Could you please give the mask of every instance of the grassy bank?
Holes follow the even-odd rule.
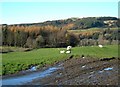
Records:
[[[22,70],[25,70],[29,68],[30,66],[35,65],[44,66],[42,65],[54,63],[56,61],[64,60],[65,59],[72,55],[75,55],[73,56],[78,57],[82,55],[87,56],[91,56],[96,58],[113,57],[117,57],[118,55],[118,46],[116,45],[108,45],[110,46],[106,46],[102,48],[100,48],[97,46],[92,46],[94,47],[89,46],[83,47],[76,47],[72,48],[72,53],[70,54],[60,54],[59,51],[64,49],[66,48],[46,48],[36,49],[31,51],[25,52],[12,52],[3,54],[0,54],[1,55],[2,55],[2,65],[3,63],[2,69],[2,73],[3,75],[8,74],[10,74],[18,72]]]

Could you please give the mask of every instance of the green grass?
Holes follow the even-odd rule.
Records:
[[[3,75],[6,74],[10,74],[21,71],[21,70],[25,70],[27,69],[32,65],[37,65],[42,66],[46,64],[51,64],[55,62],[55,61],[59,61],[59,60],[67,58],[67,57],[71,55],[61,54],[59,54],[59,50],[55,48],[41,48],[43,49],[39,49],[27,52],[14,52],[3,54],[2,55],[2,62],[3,66],[2,70],[3,69],[2,73]]]
[[[57,49],[59,48],[46,48],[36,49],[31,51],[25,52],[12,52],[4,54],[1,54],[0,55],[2,55],[2,65],[3,63],[2,71],[3,71],[2,73],[3,75],[8,74],[10,74],[18,72],[22,70],[26,70],[27,69],[32,65],[37,65],[42,66],[46,64],[51,64],[55,62],[56,61],[64,60],[65,59],[72,55],[74,55],[76,57],[80,57],[82,55],[86,56],[90,56],[96,58],[113,57],[118,57],[118,46],[116,45],[111,45],[107,46],[103,47],[105,48],[100,48],[97,46],[92,47],[88,46],[84,47],[76,47],[72,48],[72,53],[70,54],[60,54],[59,51],[64,49],[66,48],[60,48],[60,50]]]
[[[102,58],[109,57],[107,58],[112,57],[118,57],[118,46],[116,45],[108,45],[110,46],[105,46],[102,48],[97,47],[99,46],[92,46],[94,47],[89,46],[83,47],[77,47],[73,48],[73,54],[76,55],[82,55],[89,56],[97,58]]]

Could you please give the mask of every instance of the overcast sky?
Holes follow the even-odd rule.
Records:
[[[45,21],[52,20],[64,19],[74,17],[94,17],[107,16],[118,17],[118,2],[112,2],[112,0],[110,0],[110,2],[77,2],[32,2],[34,1],[30,2],[1,2],[1,14],[0,19],[2,19],[1,21],[2,25],[3,23],[10,24],[27,23],[36,23]]]

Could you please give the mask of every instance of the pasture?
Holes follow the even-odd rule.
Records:
[[[78,47],[74,47],[72,48],[72,52],[69,54],[60,54],[60,50],[64,50],[67,48],[45,48],[35,49],[31,51],[25,52],[12,52],[1,54],[0,55],[2,55],[2,72],[1,74],[3,75],[16,73],[20,71],[29,69],[30,67],[35,65],[39,65],[39,67],[41,67],[47,64],[51,64],[57,61],[64,60],[68,58],[72,55],[75,55],[72,57],[76,58],[80,58],[83,54],[86,57],[101,58],[105,58],[118,57],[118,46],[116,45],[108,45],[106,46],[102,47],[104,48],[100,48],[97,46],[90,46]]]
[[[87,29],[83,29],[73,30],[68,30],[68,32],[76,34],[82,34],[85,33],[83,34],[88,33],[92,33],[90,34],[97,32],[101,32],[108,29],[109,28],[91,28]],[[119,28],[110,28],[110,30],[117,30]]]

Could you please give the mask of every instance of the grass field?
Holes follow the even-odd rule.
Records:
[[[89,33],[87,32],[91,33],[96,32],[100,32],[109,28],[90,28],[88,29],[84,29],[72,30],[68,30],[68,32],[77,34],[84,33]],[[110,30],[117,30],[119,28],[110,28]]]
[[[109,45],[102,48],[97,47],[99,46],[92,46],[94,47],[89,46],[81,47],[76,47],[72,48],[72,53],[70,54],[60,54],[59,51],[64,49],[66,48],[59,48],[61,49],[55,48],[47,48],[35,49],[31,51],[25,52],[12,52],[3,54],[0,54],[1,55],[2,55],[2,65],[3,65],[2,69],[2,73],[3,75],[8,74],[10,74],[18,72],[22,70],[26,70],[27,69],[32,65],[37,65],[42,66],[46,64],[50,64],[55,62],[56,61],[64,60],[65,59],[72,55],[74,55],[74,57],[80,57],[81,55],[88,56],[96,58],[114,57],[118,57],[118,46],[116,45]]]

